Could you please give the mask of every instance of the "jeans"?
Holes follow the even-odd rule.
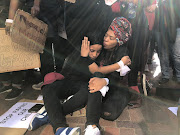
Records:
[[[58,127],[67,127],[66,120],[65,116],[79,109],[84,107],[86,105],[87,101],[88,87],[88,82],[76,81],[69,80],[65,78],[65,79],[59,81],[55,81],[54,83],[47,85],[45,85],[42,89],[43,98],[46,110],[47,110],[48,116],[55,132]],[[65,99],[72,95],[74,95],[74,96],[64,103],[62,105],[60,102],[61,99]]]
[[[180,28],[177,28],[177,34],[175,43],[172,47],[172,53],[174,65],[174,69],[176,74],[177,81],[180,82]]]
[[[155,39],[157,43],[158,51],[158,53],[160,61],[161,68],[162,78],[170,79],[168,78],[170,78],[169,65],[170,64],[169,57],[171,54],[171,49],[172,43],[171,45],[167,39],[167,37],[164,33],[163,35],[162,32],[158,32],[156,31],[154,33],[155,35]]]

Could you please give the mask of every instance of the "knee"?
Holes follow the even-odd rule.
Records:
[[[113,112],[115,113],[111,112],[103,112],[101,117],[106,120],[113,121],[117,119],[120,115],[122,113],[117,113]]]

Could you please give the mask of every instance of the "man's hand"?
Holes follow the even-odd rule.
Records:
[[[90,42],[89,40],[88,42],[88,37],[84,37],[84,40],[82,40],[81,53],[82,58],[83,57],[87,57],[89,53],[90,49],[89,50]]]
[[[93,93],[98,91],[103,88],[103,87],[107,85],[107,83],[105,79],[103,78],[99,78],[95,77],[90,79],[88,87],[89,87],[90,93]]]
[[[130,60],[129,56],[124,56],[121,60],[124,64],[125,65],[130,65],[131,63],[131,58]]]
[[[31,14],[33,17],[37,16],[40,11],[40,7],[38,5],[34,5],[31,9]]]

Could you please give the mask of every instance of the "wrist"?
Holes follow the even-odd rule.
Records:
[[[13,23],[13,20],[11,19],[6,19],[5,23]]]
[[[106,85],[110,84],[109,83],[109,79],[107,78],[102,78],[106,81]]]
[[[124,64],[122,60],[121,60],[118,62],[117,63],[120,67],[120,68],[124,67]]]

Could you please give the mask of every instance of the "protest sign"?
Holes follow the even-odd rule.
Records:
[[[40,58],[39,53],[36,53],[34,52],[30,49],[15,43],[11,41],[11,38],[5,34],[5,29],[1,28],[0,31],[0,73],[15,71],[30,69],[36,68],[40,67]]]
[[[10,108],[7,112],[0,116],[0,135],[24,135],[27,130],[27,129],[32,118],[36,113],[28,113],[28,110],[33,106],[38,103],[39,104],[43,104],[43,102],[42,101],[32,100],[23,99],[21,100]]]
[[[21,10],[17,10],[15,15],[13,23],[11,29],[10,33],[12,41],[26,47],[26,48],[30,48],[32,50],[36,52],[42,53],[45,45],[46,37],[48,29],[48,25],[43,22],[34,17],[33,17],[28,13]]]

